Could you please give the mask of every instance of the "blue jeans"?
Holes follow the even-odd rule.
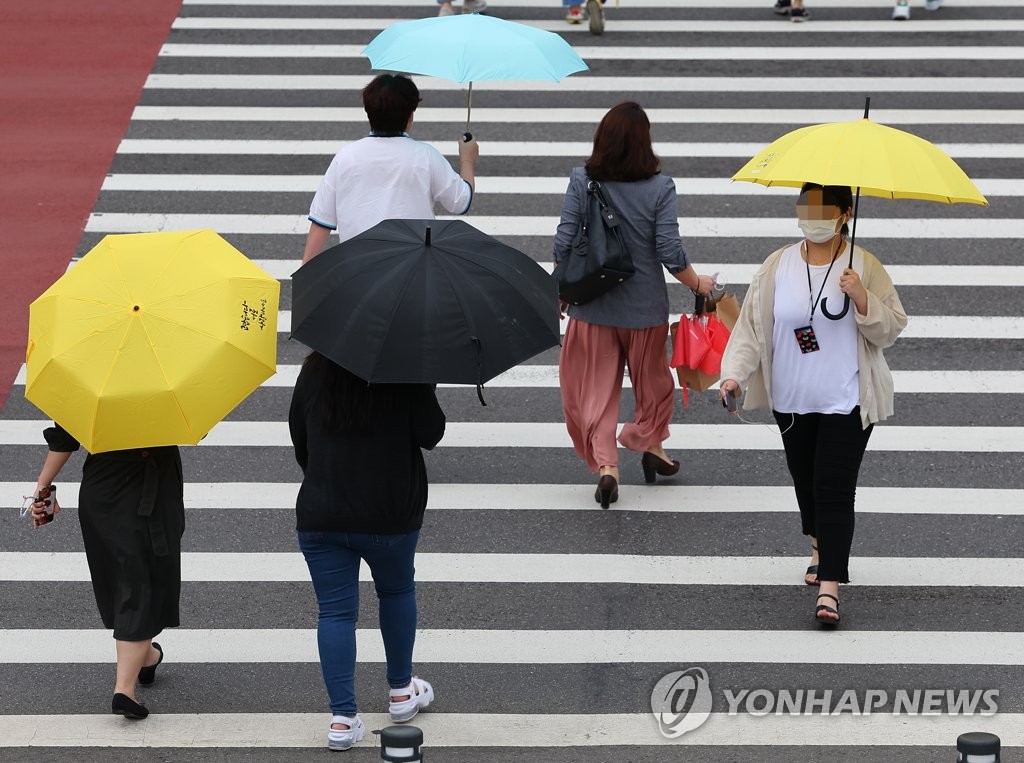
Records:
[[[299,545],[309,569],[319,607],[317,636],[322,671],[333,714],[355,716],[357,709],[354,682],[356,655],[355,631],[359,608],[358,576],[361,559],[365,559],[371,571],[378,599],[380,628],[386,654],[388,683],[391,688],[404,688],[412,680],[412,659],[417,617],[414,575],[414,559],[419,531],[394,535],[330,532],[298,532]]]

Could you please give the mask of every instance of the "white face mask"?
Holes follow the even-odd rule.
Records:
[[[806,239],[815,243],[826,243],[836,236],[841,228],[840,224],[842,217],[835,220],[811,220],[799,219],[798,224]]]

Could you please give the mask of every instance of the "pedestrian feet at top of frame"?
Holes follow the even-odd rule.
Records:
[[[777,15],[788,16],[792,22],[802,22],[810,19],[810,14],[802,3],[794,5],[793,0],[776,0],[773,10]],[[911,10],[909,0],[895,0],[891,15],[892,19],[898,21],[909,20],[911,16]],[[925,0],[925,8],[929,11],[938,11],[943,5],[944,0]]]
[[[482,13],[487,7],[487,0],[464,0],[461,9],[461,13]],[[452,2],[443,2],[439,0],[439,16],[449,16],[455,14],[455,8]]]

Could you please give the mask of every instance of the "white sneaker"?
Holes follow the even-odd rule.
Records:
[[[486,0],[464,0],[462,11],[464,13],[479,13],[486,9],[487,5]]]
[[[391,721],[395,723],[407,722],[416,716],[420,710],[427,707],[434,698],[434,692],[431,683],[414,676],[409,685],[399,689],[391,688],[389,694],[389,713]],[[406,700],[396,701],[393,697],[408,696]]]
[[[911,16],[908,0],[899,0],[892,10],[892,20],[909,20]]]
[[[361,741],[365,733],[365,727],[363,721],[357,716],[353,718],[339,715],[333,715],[332,720],[332,725],[329,729],[328,738],[328,746],[330,750],[342,751],[350,749],[353,744]],[[342,724],[347,725],[349,729],[333,729],[333,724]]]
[[[943,4],[943,0],[926,0],[925,6],[927,11],[936,11],[940,9]]]
[[[584,15],[582,6],[572,6],[568,8],[566,15],[566,21],[571,24],[580,24],[584,19]]]

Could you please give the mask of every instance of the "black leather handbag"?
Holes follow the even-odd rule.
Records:
[[[621,232],[619,215],[608,203],[603,194],[599,182],[590,179],[587,188],[586,208],[568,254],[554,269],[553,274],[559,285],[559,295],[562,300],[573,305],[585,304],[606,293],[634,275],[634,266]]]

